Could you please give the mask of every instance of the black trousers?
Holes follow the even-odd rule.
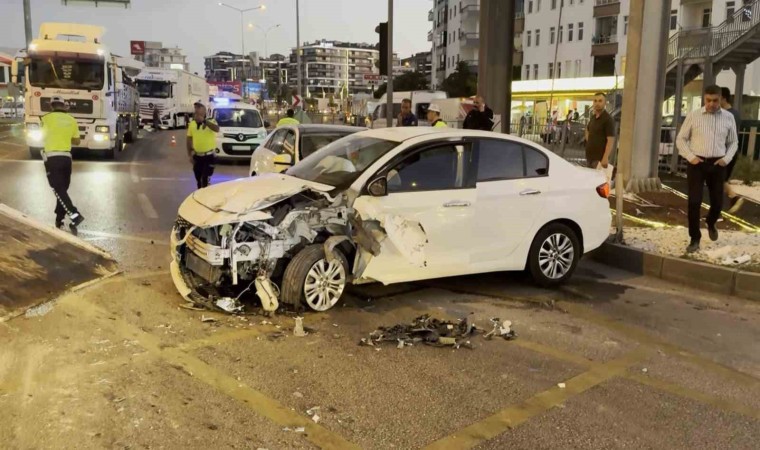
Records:
[[[208,186],[215,167],[215,157],[212,151],[202,155],[195,154],[193,157],[193,169],[198,189]]]
[[[689,164],[687,168],[688,196],[688,221],[690,238],[697,241],[701,240],[700,221],[704,186],[707,185],[710,199],[710,208],[706,221],[708,226],[714,226],[720,217],[722,207],[724,184],[726,176],[726,167],[714,164],[720,158],[708,158],[703,162],[695,165]]]
[[[53,190],[57,200],[55,209],[56,221],[59,222],[63,220],[66,215],[71,216],[78,213],[77,208],[73,205],[72,201],[67,192],[70,185],[72,170],[72,158],[65,156],[48,156],[44,164],[49,184]]]

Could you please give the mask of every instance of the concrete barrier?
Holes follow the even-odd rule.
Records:
[[[647,252],[630,247],[606,242],[603,246],[591,253],[591,258],[604,264],[637,274],[655,277],[705,291],[727,295],[732,295],[749,300],[760,301],[760,273],[747,272],[736,269],[709,264],[682,258],[677,258],[659,255]]]

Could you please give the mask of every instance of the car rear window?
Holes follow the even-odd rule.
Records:
[[[348,135],[349,133],[322,133],[318,134],[302,134],[301,143],[301,158],[307,157],[328,144]]]

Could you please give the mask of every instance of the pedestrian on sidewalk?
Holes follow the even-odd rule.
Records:
[[[742,199],[732,188],[729,182],[738,157],[737,154],[726,167],[726,181],[724,187],[726,194],[729,199],[729,207],[728,212],[733,213],[741,206]],[[731,94],[730,89],[726,87],[721,87],[721,108],[731,114],[735,120],[737,135],[737,140],[741,125],[741,117],[739,111],[733,108],[731,101]]]
[[[412,111],[412,103],[410,99],[404,98],[401,103],[401,111],[397,118],[396,125],[397,127],[401,127],[418,126],[418,119]]]
[[[586,149],[586,161],[589,168],[597,169],[599,165],[604,168],[608,168],[609,160],[614,142],[615,128],[614,120],[606,110],[607,103],[606,94],[599,92],[594,95],[593,104],[593,110],[586,128],[585,135]]]
[[[482,96],[476,96],[473,102],[473,109],[469,111],[463,122],[463,129],[469,129],[489,131],[493,130],[494,122],[493,118],[494,114],[493,111],[487,106]]]
[[[724,184],[726,179],[726,168],[736,154],[738,143],[735,118],[727,111],[720,108],[721,88],[715,84],[705,88],[702,108],[688,113],[677,137],[677,145],[680,155],[689,162],[687,169],[688,199],[688,220],[690,243],[686,249],[689,254],[699,250],[701,237],[700,224],[700,213],[705,183],[707,186],[710,199],[710,208],[706,221],[710,239],[715,242],[718,238],[716,224],[721,214]]]
[[[77,235],[77,227],[84,220],[84,216],[79,213],[67,192],[70,185],[72,172],[72,162],[71,147],[80,144],[80,134],[78,125],[74,117],[67,113],[68,107],[62,97],[55,96],[51,98],[50,104],[53,111],[41,117],[41,126],[44,142],[43,159],[48,181],[56,196],[55,219],[55,228],[62,228],[65,217],[69,215],[71,232]]]
[[[195,102],[194,120],[188,125],[187,136],[187,142],[186,146],[189,158],[193,165],[193,170],[197,184],[198,189],[204,188],[210,184],[210,179],[213,174],[215,166],[216,133],[220,130],[216,120],[206,118],[206,108],[204,104],[200,102]]]

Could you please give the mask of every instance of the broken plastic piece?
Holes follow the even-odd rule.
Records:
[[[218,320],[212,317],[208,317],[204,315],[202,315],[201,320],[201,322],[205,322],[203,323],[210,322],[215,322]]]
[[[293,332],[295,336],[299,337],[303,337],[307,335],[307,334],[304,329],[303,324],[303,318],[301,317],[296,317],[295,320],[294,332]]]
[[[268,312],[273,312],[279,307],[278,294],[275,289],[275,286],[267,276],[259,276],[255,279],[256,293],[262,304],[263,309]]]
[[[215,302],[216,306],[225,311],[230,313],[234,313],[242,311],[243,305],[236,299],[229,297],[222,297]]]
[[[318,423],[320,419],[320,416],[316,414],[315,414],[312,416],[312,420],[315,422],[313,423]]]
[[[561,389],[565,389],[566,388],[566,384],[564,383],[558,383],[558,387]]]

